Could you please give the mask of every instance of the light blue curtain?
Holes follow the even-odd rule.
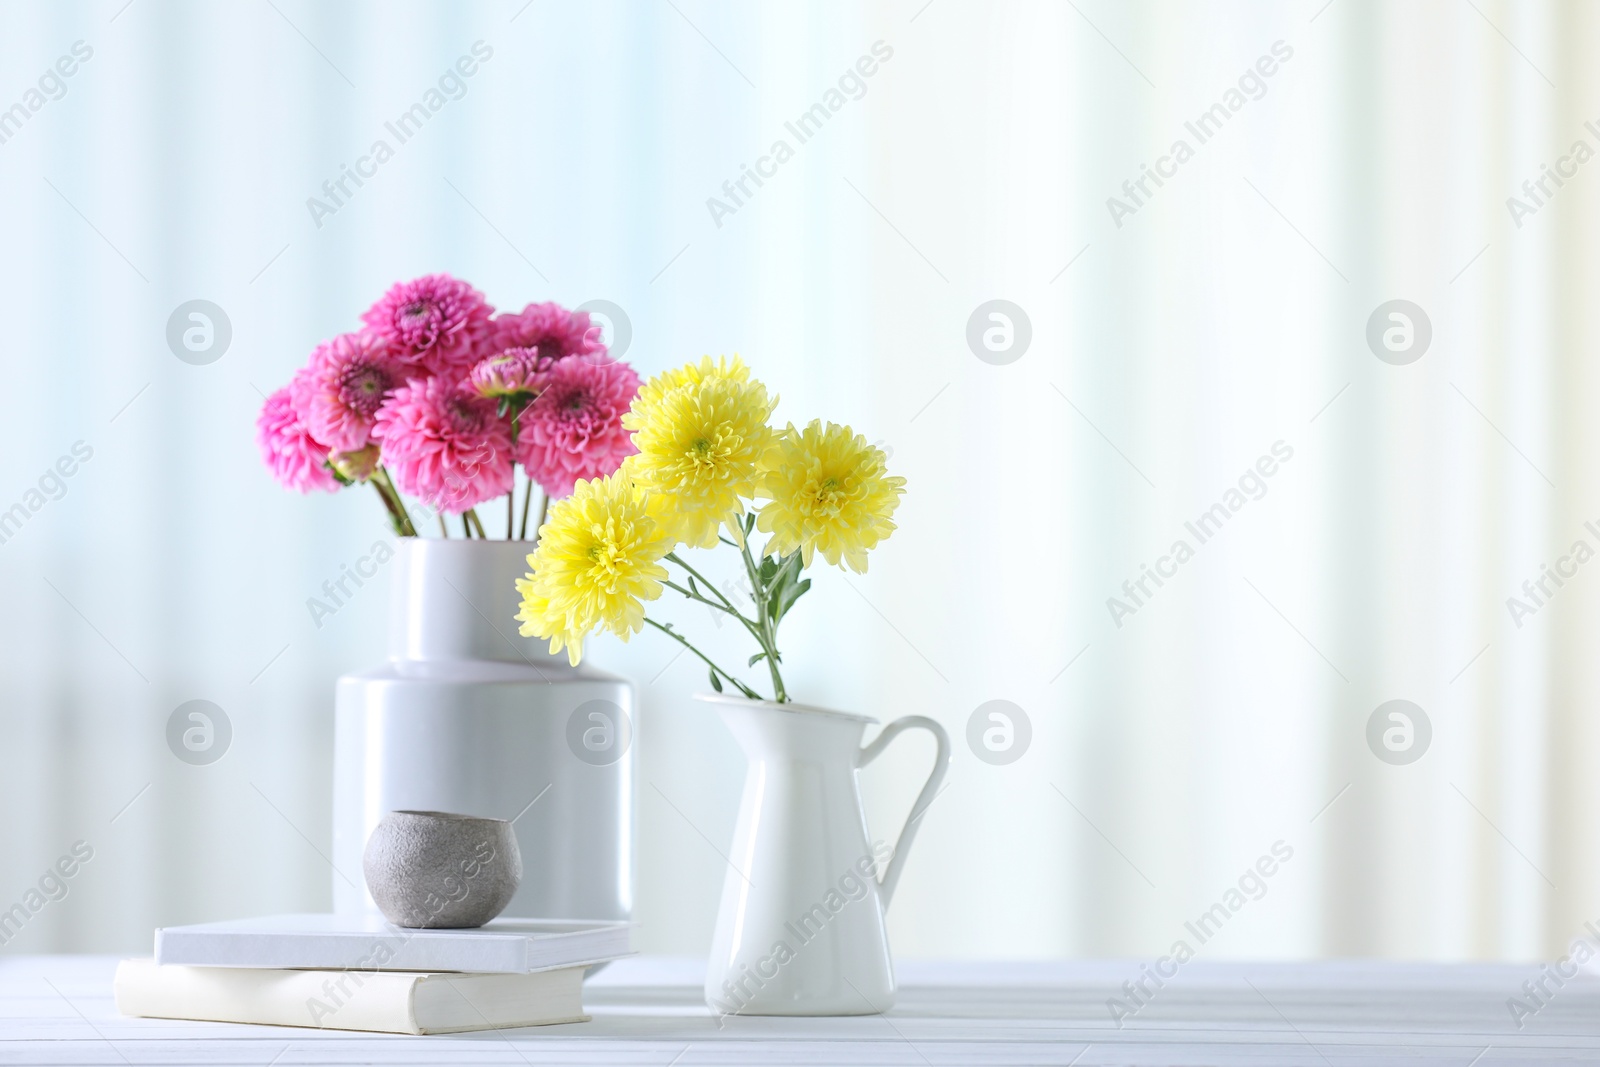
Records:
[[[624,308],[640,372],[738,351],[781,396],[779,419],[845,421],[887,448],[910,489],[867,576],[823,573],[784,634],[798,698],[878,715],[932,714],[958,739],[954,773],[928,815],[889,919],[900,954],[981,957],[1160,954],[1279,848],[1203,953],[1263,956],[1532,957],[1559,950],[1596,911],[1595,567],[1559,563],[1600,517],[1594,422],[1595,163],[1559,163],[1581,139],[1597,150],[1592,9],[1564,3],[1000,4],[437,3],[107,2],[0,9],[0,275],[6,295],[0,421],[0,802],[0,911],[25,897],[76,844],[92,853],[0,951],[147,951],[152,926],[327,905],[332,680],[383,656],[384,583],[370,583],[318,626],[305,602],[386,534],[378,501],[358,492],[302,498],[278,490],[255,455],[253,417],[320,339],[344,330],[394,280],[444,270],[473,281],[498,305],[605,300]],[[650,634],[595,643],[595,659],[641,684],[640,947],[698,954],[708,945],[743,761],[720,725],[688,698],[705,680]],[[910,741],[863,776],[874,837],[899,825],[932,752]],[[220,706],[233,735],[222,760],[193,766],[168,749],[168,719],[191,699]],[[986,763],[966,738],[979,706],[1000,699],[1023,709],[1032,739],[1015,763]],[[1432,340],[1414,363],[1384,362],[1368,342],[1368,319],[1394,299],[1420,307]],[[1367,739],[1378,706],[1400,698],[1423,710],[1431,736],[1415,763],[1386,763]],[[232,334],[220,359],[186,363],[167,341],[173,312],[198,299],[220,307]],[[1013,362],[979,358],[968,321],[993,299],[1021,308],[1031,339]],[[1524,615],[1507,604],[1548,565],[1577,567]],[[729,660],[742,646],[701,614],[678,613]],[[389,128],[433,91],[439,104],[403,141]],[[1220,502],[1229,516],[1204,542],[1186,527]],[[1571,175],[1511,210],[1548,164]]]

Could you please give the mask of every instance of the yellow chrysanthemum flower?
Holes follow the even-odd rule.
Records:
[[[705,359],[657,376],[642,386],[622,424],[632,432],[637,454],[626,459],[624,467],[644,490],[659,498],[659,512],[675,540],[697,547],[714,547],[721,523],[732,525],[745,510],[740,497],[752,497],[761,462],[776,436],[767,424],[776,401],[736,355],[731,361]]]
[[[770,501],[760,509],[757,527],[772,534],[764,552],[784,557],[799,548],[804,566],[809,566],[818,550],[830,564],[844,563],[859,574],[867,571],[867,553],[896,529],[891,517],[904,491],[905,478],[886,475],[885,453],[845,426],[815,420],[799,431],[791,423],[779,437],[757,486],[756,495]]]
[[[621,471],[603,479],[577,481],[573,494],[553,505],[547,522],[540,528],[537,550],[526,558],[532,572],[515,584],[523,599],[518,618],[521,635],[548,638],[552,655],[566,646],[571,664],[580,663],[584,636],[601,626],[625,640],[644,626],[644,601],[659,598],[668,572],[657,562],[674,547],[667,531],[651,514],[644,493]]]

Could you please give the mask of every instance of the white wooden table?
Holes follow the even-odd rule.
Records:
[[[1450,966],[1355,962],[1300,964],[1190,964],[1120,1029],[1113,1025],[1105,1003],[1140,967],[1127,961],[1012,964],[901,963],[899,1004],[886,1016],[810,1019],[716,1018],[700,1002],[701,961],[635,958],[615,965],[591,981],[586,992],[591,1023],[458,1036],[400,1037],[284,1028],[126,1019],[115,1015],[110,991],[111,957],[0,957],[0,1064],[492,1064],[727,1065],[899,1064],[1253,1065],[1437,1064],[1600,1063],[1600,978],[1570,979],[1519,1032],[1505,1004],[1540,968],[1503,965]]]

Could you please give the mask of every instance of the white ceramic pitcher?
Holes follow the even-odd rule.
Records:
[[[719,1013],[757,1015],[853,1015],[883,1012],[894,1002],[895,982],[884,917],[916,831],[949,766],[949,736],[937,722],[922,716],[906,716],[887,725],[870,745],[860,747],[865,727],[876,719],[802,705],[707,694],[699,698],[716,705],[749,760],[705,985],[707,1004]],[[869,840],[858,784],[858,770],[878,756],[897,735],[912,727],[933,732],[938,746],[936,762],[894,846]],[[879,881],[879,863],[887,864]]]

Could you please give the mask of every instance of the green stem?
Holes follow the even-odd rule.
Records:
[[[522,511],[519,539],[526,540],[530,507],[536,485],[530,475],[527,482]]]
[[[395,511],[392,503],[387,494],[380,485],[373,481],[372,483],[374,490],[379,495],[389,519],[393,530],[397,536],[405,536],[405,531],[400,518]]]
[[[386,469],[380,465],[375,468],[372,478],[379,486],[381,493],[386,494],[399,521],[403,527],[402,534],[406,536],[417,536],[418,532],[411,518],[400,493]]]
[[[516,464],[513,458],[512,467],[512,483],[507,495],[507,506],[508,510],[506,540],[511,540],[514,536],[516,473]],[[518,423],[521,412],[521,408],[511,413],[510,426],[510,439],[513,457],[515,453],[519,428]]]
[[[700,584],[708,588],[722,603],[723,610],[744,620],[743,615],[738,611],[729,599],[702,574],[694,568],[675,552],[671,552],[665,558],[681,567],[690,575],[698,580]]]
[[[698,595],[690,589],[684,587],[670,580],[662,580],[665,586],[683,595],[687,598],[703,604],[715,610],[732,615],[739,620],[757,641],[764,644],[764,636],[753,621],[748,619],[732,608]]]
[[[469,508],[463,515],[463,520],[464,524],[470,522],[471,528],[475,531],[477,538],[487,540],[487,536],[481,520],[477,514],[474,508]]]
[[[705,655],[697,649],[683,636],[646,616],[644,621],[678,642],[686,649],[696,655],[716,674],[721,676],[740,690],[743,695],[752,700],[762,700],[761,695],[718,666]]]
[[[732,604],[731,600],[694,568],[675,552],[668,554],[665,558],[681,567],[701,584],[707,588],[721,601],[720,605],[712,603],[701,597],[693,596],[691,592],[670,582],[666,583],[684,594],[732,615],[740,621],[765,650],[767,646],[762,633],[755,622],[747,618]]]
[[[403,503],[381,467],[375,470],[369,480],[380,497],[389,515],[393,529],[398,536],[416,536],[416,530],[412,524]]]
[[[442,538],[447,539],[450,537],[443,510],[436,513]]]
[[[778,666],[778,654],[775,637],[775,629],[768,606],[768,590],[761,583],[758,570],[750,551],[747,531],[741,551],[755,594],[757,605],[757,613],[762,633],[761,643],[765,652],[777,702],[782,703],[788,700],[783,681]]]

